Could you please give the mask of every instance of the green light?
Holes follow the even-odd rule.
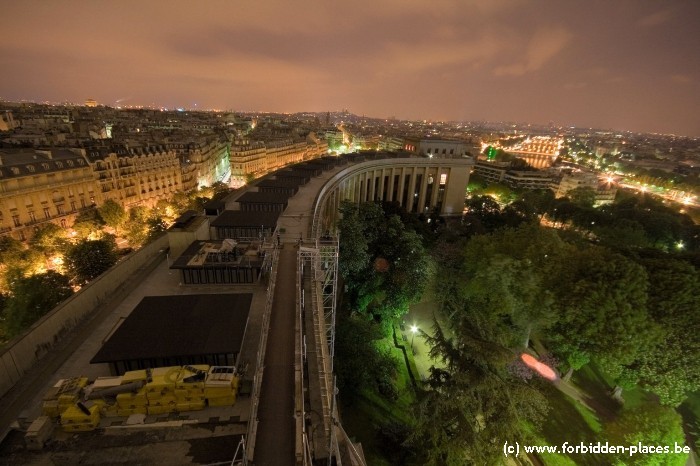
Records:
[[[492,146],[488,146],[487,151],[487,160],[494,160],[496,157],[496,149]]]

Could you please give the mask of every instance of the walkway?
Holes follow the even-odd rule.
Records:
[[[271,312],[258,415],[259,422],[255,447],[254,460],[256,466],[294,465],[295,461],[294,390],[294,335],[295,319],[297,251],[291,244],[286,244],[280,252],[277,276]]]

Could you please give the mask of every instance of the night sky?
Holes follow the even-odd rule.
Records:
[[[0,1],[3,20],[0,47],[0,99],[82,103],[90,97],[105,105],[134,105],[278,112],[348,110],[360,115],[407,119],[508,121],[582,126],[700,136],[700,1],[574,0],[443,0],[263,1],[172,1]]]

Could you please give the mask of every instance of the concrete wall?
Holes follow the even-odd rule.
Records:
[[[157,256],[168,244],[167,235],[163,235],[141,249],[125,257],[120,262],[52,310],[21,335],[10,341],[7,346],[0,351],[0,397],[8,392],[33,365],[70,331],[91,315],[100,305],[108,301],[130,276]]]

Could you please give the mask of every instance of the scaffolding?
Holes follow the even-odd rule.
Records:
[[[325,237],[311,241],[300,241],[298,256],[299,275],[301,276],[299,299],[307,322],[304,347],[309,346],[309,353],[305,370],[310,380],[309,392],[318,395],[304,405],[304,413],[315,413],[321,417],[316,420],[322,427],[323,437],[317,430],[310,440],[305,432],[304,442],[307,453],[303,456],[307,464],[312,456],[316,460],[323,458],[338,458],[338,445],[336,430],[337,419],[335,403],[335,383],[333,375],[333,358],[334,354],[338,264],[338,238]],[[313,455],[310,447],[309,443],[313,444]]]

